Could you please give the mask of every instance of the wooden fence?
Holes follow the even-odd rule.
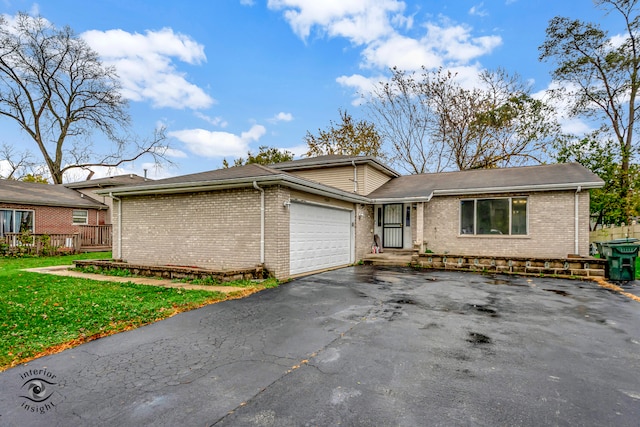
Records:
[[[595,231],[591,231],[589,237],[589,242],[602,241],[606,241],[615,239],[628,238],[636,238],[640,239],[640,224],[631,224],[633,225],[616,226],[603,228]]]
[[[50,255],[62,253],[74,253],[94,248],[107,250],[111,248],[112,240],[112,229],[111,225],[102,225],[100,226],[81,226],[79,233],[55,234],[7,233],[0,238],[0,255],[20,255],[24,254],[37,255]]]
[[[100,225],[96,226],[84,225],[80,227],[80,247],[112,247],[112,225]]]

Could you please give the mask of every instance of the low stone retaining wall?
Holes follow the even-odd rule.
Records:
[[[419,267],[450,270],[514,274],[542,276],[555,276],[565,278],[586,278],[605,277],[605,270],[606,260],[594,258],[574,258],[554,259],[507,257],[489,257],[443,254],[420,254],[412,258],[412,265]]]
[[[222,282],[241,280],[261,279],[268,275],[267,271],[261,266],[257,266],[253,268],[228,270],[213,270],[195,267],[175,266],[161,266],[130,264],[131,263],[103,260],[76,260],[74,263],[76,267],[86,268],[87,267],[94,267],[106,270],[127,270],[133,275],[152,277],[159,277],[167,279],[204,279],[210,277],[215,280]]]

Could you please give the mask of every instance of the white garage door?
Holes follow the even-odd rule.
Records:
[[[331,208],[308,204],[292,202],[290,206],[290,274],[294,275],[352,263],[353,242],[351,228],[351,211]]]

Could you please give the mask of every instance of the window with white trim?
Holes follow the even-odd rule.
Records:
[[[88,224],[88,211],[86,210],[73,210],[73,214],[72,223],[76,225],[84,225]]]
[[[527,235],[528,231],[527,220],[527,211],[528,199],[525,197],[511,197],[507,198],[489,198],[460,200],[460,234],[467,235]]]
[[[0,237],[7,233],[34,232],[34,211],[28,210],[20,210],[0,209]]]

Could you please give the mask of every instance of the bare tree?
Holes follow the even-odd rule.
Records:
[[[89,168],[93,166],[115,167],[149,154],[157,161],[164,160],[164,129],[157,130],[151,139],[140,141],[127,135],[130,122],[126,101],[120,93],[121,87],[114,68],[104,66],[94,51],[68,27],[58,29],[42,17],[34,17],[21,13],[11,22],[4,17],[0,17],[0,115],[14,121],[36,143],[54,183],[60,184],[66,171],[77,168]],[[95,152],[90,138],[96,130],[110,142],[100,147],[100,153]]]
[[[29,174],[33,174],[33,168],[34,166],[32,154],[28,151],[19,152],[12,146],[4,142],[1,148],[0,146],[0,162],[3,165],[4,173],[0,175],[0,179],[14,179],[18,180]]]
[[[392,155],[409,173],[437,172],[455,167],[460,170],[466,169],[499,167],[530,162],[540,162],[545,143],[559,133],[559,127],[553,117],[551,109],[542,102],[531,97],[526,86],[521,83],[518,76],[511,76],[502,70],[481,72],[477,87],[470,89],[463,87],[454,73],[444,70],[430,71],[424,70],[420,77],[394,68],[390,82],[380,83],[374,92],[368,108],[391,147]]]
[[[375,88],[366,106],[372,119],[383,138],[390,146],[392,163],[409,173],[416,174],[428,172],[440,172],[448,167],[448,160],[443,154],[446,147],[442,144],[433,144],[431,137],[435,123],[434,113],[429,101],[429,93],[425,90],[425,83],[415,79],[413,74],[409,74],[394,67],[391,71],[393,75],[389,82],[381,82]]]

